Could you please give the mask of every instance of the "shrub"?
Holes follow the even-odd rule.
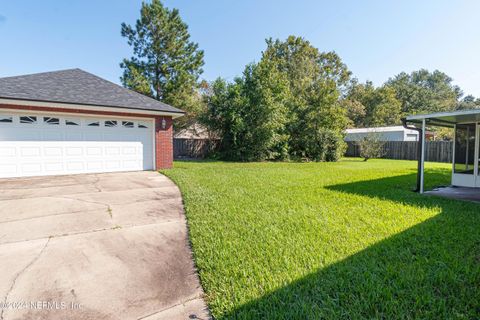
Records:
[[[267,40],[267,47],[258,63],[248,65],[242,76],[237,78],[231,84],[219,78],[212,83],[206,97],[206,110],[201,119],[208,128],[216,133],[221,140],[219,153],[223,159],[241,161],[280,160],[291,158],[302,158],[311,161],[337,161],[342,155],[345,149],[342,133],[346,127],[347,119],[345,107],[338,103],[342,92],[351,74],[335,52],[321,52],[304,39],[291,36],[285,41],[275,40]]]
[[[369,133],[366,137],[359,142],[360,148],[360,156],[366,161],[371,158],[381,158],[384,154],[384,148],[385,142],[381,141],[381,137],[375,133]]]

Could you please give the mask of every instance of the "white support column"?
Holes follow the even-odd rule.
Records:
[[[475,139],[474,166],[474,171],[475,187],[478,187],[480,182],[479,177],[479,171],[480,145],[479,141],[480,137],[480,127],[478,123],[476,123]]]
[[[466,145],[466,149],[465,166],[467,173],[470,168],[469,167],[469,152],[470,152],[469,148],[470,142],[469,144],[470,134],[470,127],[467,127],[467,132]]]
[[[425,139],[426,133],[425,135],[426,127],[426,121],[424,118],[422,121],[422,125],[421,144],[421,158],[420,187],[420,194],[424,194],[424,169],[425,155],[425,151],[426,143]]]
[[[453,184],[455,172],[456,152],[456,139],[457,139],[456,135],[457,129],[456,131],[457,126],[455,123],[453,128],[454,132],[453,137],[453,142],[452,159],[452,168],[451,181],[452,186]]]

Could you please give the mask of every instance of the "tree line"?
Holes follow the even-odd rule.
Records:
[[[122,24],[122,34],[133,49],[133,56],[121,62],[123,73],[121,80],[124,86],[186,111],[186,116],[175,123],[176,131],[199,122],[221,141],[217,156],[222,159],[244,161],[299,159],[314,161],[335,161],[344,154],[345,146],[343,140],[344,130],[348,127],[363,127],[399,125],[402,117],[410,114],[448,111],[480,107],[480,100],[470,95],[464,97],[461,90],[447,74],[437,70],[432,72],[423,69],[409,73],[403,72],[389,79],[382,85],[377,87],[371,82],[360,83],[335,52],[322,52],[303,37],[290,36],[285,40],[267,39],[265,48],[258,62],[248,64],[242,74],[230,81],[220,78],[210,82],[200,80],[204,63],[204,52],[190,38],[188,27],[181,19],[178,10],[167,8],[158,0],[142,4],[139,18],[134,26]]]

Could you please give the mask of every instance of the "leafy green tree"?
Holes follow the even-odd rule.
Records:
[[[394,89],[396,93],[396,97],[401,103],[402,114],[430,113],[437,112],[450,111],[455,109],[457,104],[457,100],[461,97],[462,93],[459,87],[452,83],[453,80],[446,74],[437,70],[430,72],[424,69],[422,69],[408,74],[403,72],[392,78],[387,81],[385,85]]]
[[[366,109],[364,105],[360,101],[351,99],[343,99],[341,102],[346,111],[347,116],[349,120],[347,125],[350,127],[360,128],[365,127],[366,119]]]
[[[279,72],[284,74],[288,81],[290,94],[287,99],[288,117],[287,130],[289,137],[289,145],[290,155],[297,158],[304,158],[319,161],[334,161],[342,155],[344,149],[343,134],[347,121],[345,108],[339,102],[339,98],[346,86],[350,77],[350,73],[337,54],[333,52],[321,52],[306,40],[300,37],[290,36],[284,41],[268,39],[267,48],[263,53],[261,61],[273,63]]]
[[[401,123],[401,105],[400,101],[396,99],[396,91],[389,87],[383,86],[375,90],[373,95],[372,108],[368,110],[367,121],[369,124],[369,126],[384,126],[397,125]]]
[[[375,88],[371,82],[367,81],[364,85],[354,82],[349,89],[343,102],[346,107],[351,123],[356,127],[366,127],[383,126],[398,125],[402,116],[401,105],[400,101],[396,97],[396,93],[393,88],[385,86]],[[352,113],[352,105],[363,112]]]
[[[217,133],[221,140],[221,156],[226,159],[247,161],[271,159],[300,158],[317,161],[335,161],[344,154],[343,132],[347,124],[346,108],[338,102],[349,80],[350,73],[337,54],[332,52],[322,53],[303,38],[291,36],[285,41],[267,39],[267,48],[263,53],[260,62],[246,67],[242,77],[235,79],[233,83],[228,83],[221,79],[214,81],[206,98],[207,109],[201,121]]]
[[[375,88],[372,82],[368,81],[364,83],[360,83],[354,78],[349,85],[347,92],[341,102],[346,109],[347,115],[349,119],[349,125],[358,128],[371,126],[370,122],[372,111],[375,108],[374,103]]]
[[[244,153],[245,160],[284,159],[288,157],[288,135],[285,128],[287,121],[287,111],[286,104],[290,96],[289,91],[288,81],[285,74],[278,71],[273,63],[269,61],[262,61],[257,64],[252,64],[247,66],[244,73],[243,94],[246,99],[246,104],[243,106],[245,111],[244,114],[248,133],[245,137],[246,149],[249,150]]]
[[[480,108],[480,99],[478,98],[476,98],[472,95],[468,95],[463,98],[463,99],[459,101],[456,107],[457,110],[463,110],[476,109]]]
[[[236,78],[233,83],[227,83],[223,78],[218,78],[209,85],[209,89],[204,97],[207,108],[200,118],[200,122],[209,128],[220,140],[220,157],[229,160],[240,159],[243,149],[243,143],[242,139],[245,131],[244,116],[242,108],[245,103],[242,94],[243,80],[240,78]]]
[[[262,62],[258,64],[251,64],[246,67],[242,78],[236,78],[233,83],[228,83],[222,79],[215,80],[211,85],[211,91],[206,98],[207,109],[201,120],[206,126],[216,131],[221,140],[220,156],[224,159],[246,161],[252,161],[270,159],[284,159],[288,157],[288,137],[285,133],[286,113],[285,100],[288,95],[288,83],[282,74],[277,71],[271,64]]]
[[[188,116],[183,118],[178,125],[183,126],[189,125],[202,109],[201,98],[198,92],[198,79],[202,71],[204,52],[198,49],[198,44],[191,41],[187,26],[182,20],[177,9],[170,10],[163,5],[160,0],[152,0],[151,3],[142,3],[140,18],[133,27],[122,22],[121,35],[128,39],[128,44],[133,47],[133,57],[124,60],[120,65],[123,69],[121,80],[124,86],[186,111]]]

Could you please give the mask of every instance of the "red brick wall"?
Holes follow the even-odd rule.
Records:
[[[156,170],[161,169],[172,168],[173,164],[173,124],[172,117],[166,116],[160,116],[155,118],[155,136],[156,158]],[[162,121],[165,120],[165,128],[162,127]]]
[[[34,106],[25,106],[6,104],[0,104],[0,109],[11,109],[35,111],[70,113],[87,114],[106,115],[130,117],[134,117],[155,118],[155,139],[156,157],[155,161],[156,165],[156,170],[161,169],[172,168],[173,164],[173,121],[171,116],[151,116],[143,114],[131,113],[124,113],[104,111],[95,111],[75,109],[75,110],[63,108],[42,107]],[[162,119],[165,119],[166,124],[165,129],[162,126]]]

